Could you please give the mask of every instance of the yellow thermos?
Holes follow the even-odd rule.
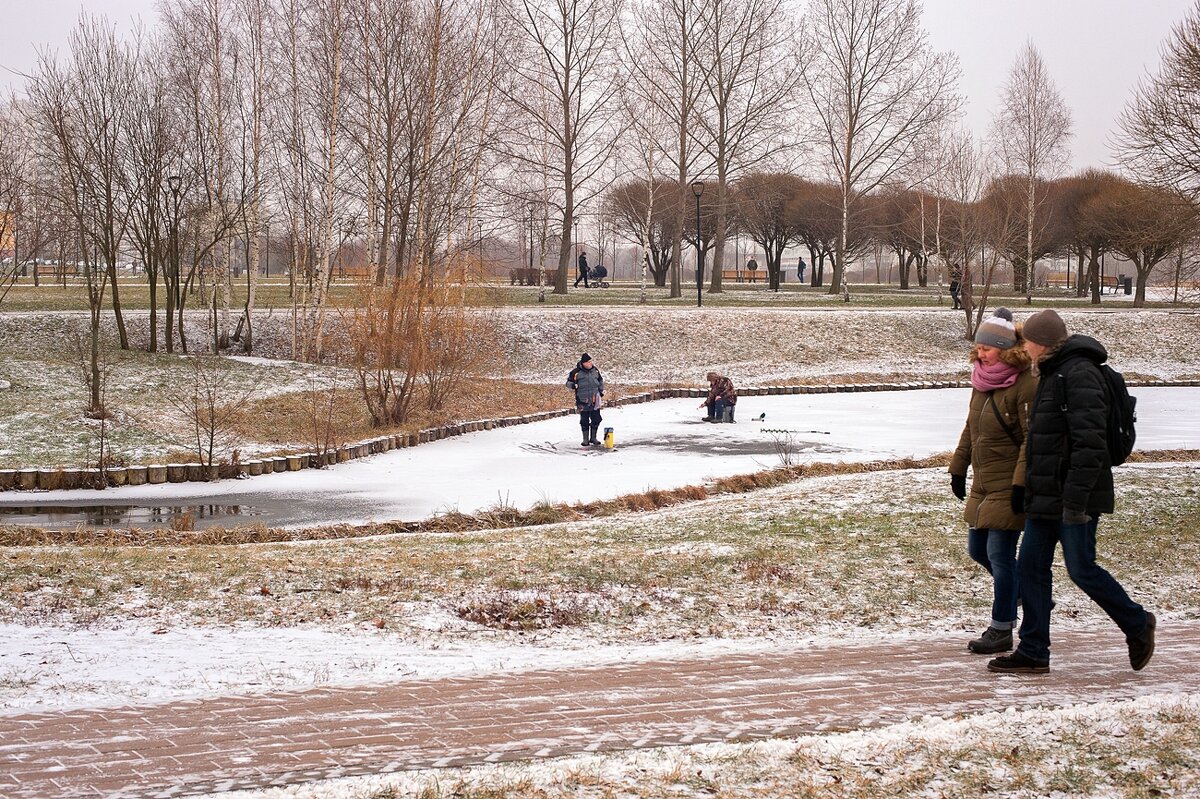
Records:
[[[607,427],[604,429],[603,446],[608,449],[613,449],[615,446],[615,439],[613,427]]]

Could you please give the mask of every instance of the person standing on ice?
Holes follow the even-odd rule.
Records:
[[[1017,545],[1024,522],[1025,443],[1030,410],[1038,383],[1031,371],[1032,362],[1008,309],[999,308],[978,327],[970,357],[972,390],[966,423],[949,467],[952,492],[960,500],[967,500],[964,518],[968,525],[967,553],[991,575],[993,591],[990,624],[980,637],[968,642],[969,651],[979,654],[994,654],[1011,650],[1018,603]],[[970,492],[965,488],[968,466],[972,472]]]
[[[596,436],[602,420],[600,409],[603,403],[604,379],[599,369],[595,367],[591,356],[585,352],[581,356],[577,366],[567,375],[566,386],[574,390],[576,407],[580,415],[580,424],[582,432],[582,446],[597,445],[601,443]]]

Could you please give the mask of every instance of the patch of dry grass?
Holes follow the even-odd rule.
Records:
[[[354,537],[363,530],[325,527],[322,540],[241,546],[196,543],[198,537],[220,532],[164,533],[152,546],[123,546],[121,539],[75,545],[0,548],[0,619],[25,623],[142,620],[155,623],[361,626],[373,622],[417,639],[470,637],[485,629],[455,612],[468,599],[522,591],[545,597],[573,597],[603,611],[590,614],[577,629],[595,640],[640,641],[678,637],[837,634],[856,629],[973,630],[987,617],[991,584],[966,554],[962,506],[949,494],[943,467],[865,472],[858,466],[853,473],[808,477],[744,494],[725,493],[636,513],[607,508],[612,513],[535,526],[476,529],[477,517],[458,518],[438,531],[415,529],[394,536]],[[1200,617],[1200,469],[1169,466],[1118,470],[1119,511],[1103,521],[1101,559],[1143,603],[1167,616]],[[1065,582],[1056,613],[1065,623],[1101,623],[1100,610]],[[515,524],[501,508],[492,518]],[[648,505],[665,499],[645,495]]]

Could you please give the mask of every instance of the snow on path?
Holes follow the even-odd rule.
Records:
[[[920,458],[955,449],[970,393],[965,388],[903,391],[745,397],[738,403],[737,424],[705,425],[695,399],[676,399],[604,409],[603,427],[614,427],[617,449],[580,448],[578,421],[570,417],[474,433],[317,470],[280,473],[244,480],[114,488],[101,493],[88,490],[0,494],[0,507],[64,505],[186,505],[236,507],[240,514],[233,521],[260,521],[271,526],[290,527],[422,519],[447,509],[470,513],[501,503],[524,509],[541,502],[588,502],[656,488],[665,489],[776,467],[785,455],[793,462],[863,462],[910,456]],[[1200,448],[1200,388],[1137,388],[1139,449]],[[230,521],[218,515],[198,520],[198,525]],[[22,516],[7,515],[8,522],[22,523]]]

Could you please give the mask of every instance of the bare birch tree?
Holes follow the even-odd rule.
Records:
[[[704,88],[699,121],[705,133],[701,140],[715,177],[715,235],[709,292],[721,292],[725,242],[728,236],[731,182],[746,170],[767,166],[793,143],[790,134],[802,72],[798,67],[797,46],[790,7],[782,0],[709,0],[704,11],[697,66],[702,75]]]
[[[1035,227],[1038,204],[1045,198],[1038,195],[1038,181],[1055,179],[1065,166],[1069,157],[1068,143],[1071,135],[1071,114],[1052,79],[1037,48],[1029,41],[1016,58],[1001,93],[1001,106],[993,122],[992,135],[993,145],[1007,173],[1022,176],[1025,182],[1026,254],[1024,261],[1014,261],[1013,290],[1025,292],[1027,304],[1031,302],[1032,273],[1036,256],[1034,250]]]
[[[510,80],[504,84],[503,93],[513,112],[506,130],[506,153],[519,170],[551,174],[559,242],[558,265],[554,294],[566,294],[571,257],[571,232],[580,207],[601,190],[594,180],[604,167],[617,140],[611,124],[617,117],[613,103],[617,88],[614,60],[619,4],[608,0],[520,0],[510,12],[523,44],[507,66]],[[553,150],[554,163],[542,163],[536,157],[538,142],[547,142]]]
[[[802,31],[803,78],[814,122],[810,135],[819,152],[828,158],[830,171],[841,192],[841,234],[837,242],[829,294],[841,293],[850,232],[852,210],[867,194],[894,176],[908,174],[920,155],[920,142],[957,111],[962,103],[956,92],[958,65],[954,55],[932,51],[920,20],[921,9],[916,0],[813,0]]]
[[[627,89],[649,107],[654,108],[661,119],[660,132],[664,155],[674,171],[673,185],[676,192],[669,205],[675,215],[670,228],[673,233],[668,259],[671,298],[682,297],[683,232],[686,212],[692,199],[689,183],[696,173],[696,159],[703,154],[694,142],[697,103],[703,90],[702,74],[696,63],[695,44],[702,34],[704,23],[704,0],[638,0],[623,18],[623,45],[629,77]]]

